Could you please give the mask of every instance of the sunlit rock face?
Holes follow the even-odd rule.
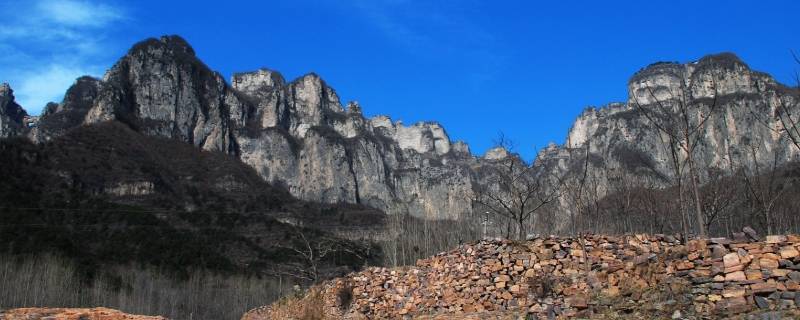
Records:
[[[178,139],[195,145],[205,150],[218,150],[228,152],[234,150],[231,127],[242,113],[243,105],[219,74],[211,71],[195,57],[193,49],[182,39],[176,36],[168,36],[158,39],[150,39],[137,44],[106,73],[97,97],[85,118],[87,124],[110,120],[116,120],[127,123],[144,133]]]
[[[683,97],[695,99],[710,98],[735,94],[754,94],[766,91],[778,84],[768,75],[759,72],[753,71],[737,57],[729,52],[716,55],[707,56],[695,62],[684,64],[669,62],[664,62],[653,64],[637,72],[629,81],[629,95],[628,104],[650,105],[673,99],[679,99]]]
[[[19,135],[25,131],[24,119],[27,115],[20,105],[17,104],[11,88],[7,83],[2,83],[0,86],[0,138]]]
[[[238,91],[252,95],[257,95],[261,93],[266,93],[276,86],[284,86],[285,81],[281,74],[275,71],[264,69],[260,69],[256,71],[245,73],[238,73],[233,75],[231,82],[232,87]]]
[[[499,160],[507,158],[509,156],[509,152],[506,149],[502,147],[496,147],[487,151],[484,156],[484,159],[491,160]]]
[[[590,168],[621,170],[650,183],[665,185],[675,176],[670,153],[663,142],[668,136],[661,132],[645,115],[645,111],[654,116],[677,117],[681,102],[689,106],[690,127],[698,126],[700,119],[709,118],[698,134],[698,141],[694,156],[699,168],[703,168],[701,178],[706,179],[711,171],[729,173],[739,167],[752,168],[756,161],[769,164],[775,158],[780,164],[798,157],[798,151],[785,136],[780,135],[781,124],[776,115],[776,107],[782,103],[797,112],[797,90],[778,83],[769,75],[752,70],[733,54],[725,53],[705,57],[697,61],[684,64],[676,63],[656,63],[637,72],[628,83],[628,100],[624,103],[612,103],[599,108],[591,107],[583,111],[575,121],[564,144],[558,147],[559,151],[541,152],[538,162],[545,170],[561,175],[580,171],[589,148]],[[612,182],[604,181],[600,187],[605,191],[614,189]],[[680,153],[681,162],[686,156],[685,152]]]
[[[473,181],[469,169],[469,163],[476,161],[469,153],[469,148],[463,142],[451,153],[451,142],[443,127],[436,123],[420,123],[407,127],[385,116],[366,119],[359,104],[352,101],[343,108],[335,91],[314,73],[289,82],[275,81],[275,75],[263,70],[236,74],[232,80],[235,89],[250,105],[246,106],[245,126],[235,135],[239,157],[254,168],[268,181],[286,186],[292,194],[304,199],[329,203],[344,202],[365,204],[384,210],[388,213],[406,213],[432,219],[457,218],[471,211],[469,196],[472,191]]]
[[[475,183],[471,170],[480,161],[471,155],[468,146],[462,142],[452,143],[443,127],[438,123],[422,122],[406,126],[387,117],[365,118],[358,102],[350,102],[344,108],[335,90],[316,74],[311,73],[288,82],[277,72],[266,69],[234,74],[229,84],[197,59],[192,48],[182,38],[171,36],[143,41],[136,45],[99,81],[96,92],[87,92],[83,97],[93,97],[82,119],[87,124],[112,120],[120,121],[143,133],[182,140],[205,150],[225,152],[252,166],[265,181],[286,187],[292,194],[302,199],[330,203],[362,203],[393,214],[406,213],[431,219],[457,218],[471,211],[470,197]],[[145,189],[112,188],[114,192],[135,193]]]
[[[398,144],[401,149],[408,149],[413,150],[419,153],[434,153],[439,155],[443,155],[449,153],[451,149],[451,142],[445,130],[439,123],[433,122],[420,122],[416,123],[411,126],[404,126],[401,121],[394,122],[387,116],[382,115],[370,119],[370,122],[375,129],[385,136],[393,138]]]
[[[198,60],[192,48],[182,38],[170,36],[144,41],[136,45],[110,69],[102,79],[81,78],[70,90],[62,103],[50,105],[41,123],[59,123],[30,131],[33,140],[44,141],[77,125],[116,120],[144,134],[177,139],[206,150],[226,153],[253,167],[264,180],[284,187],[300,199],[331,203],[361,203],[395,214],[405,213],[430,219],[458,218],[471,213],[475,189],[487,180],[483,170],[512,155],[504,149],[491,149],[483,157],[474,157],[465,143],[451,140],[442,125],[434,122],[422,122],[406,125],[387,116],[364,117],[361,104],[351,102],[343,106],[336,91],[313,72],[288,82],[277,72],[266,69],[234,74],[229,83]],[[665,107],[672,111],[682,97],[716,106],[696,150],[696,161],[704,168],[728,168],[731,161],[752,165],[751,153],[760,161],[777,155],[784,162],[798,154],[774,129],[780,125],[774,116],[777,102],[796,103],[795,90],[776,83],[770,76],[752,70],[730,53],[708,57],[688,64],[660,63],[649,66],[636,73],[629,82],[628,101],[585,110],[574,123],[564,144],[548,146],[540,152],[536,161],[538,172],[568,175],[583,163],[588,148],[591,168],[614,168],[664,184],[671,178],[670,155],[661,142],[663,138],[640,110]],[[0,89],[0,134],[7,136],[14,132],[19,115],[8,87]],[[753,113],[765,115],[770,128],[754,120]],[[116,192],[136,194],[147,188],[120,188]],[[609,182],[603,181],[598,189],[609,190]],[[701,114],[692,114],[694,120]]]

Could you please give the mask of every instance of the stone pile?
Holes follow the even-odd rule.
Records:
[[[769,236],[762,242],[741,234],[734,239],[719,238],[690,240],[685,245],[672,236],[662,235],[603,236],[589,235],[576,238],[543,238],[524,242],[500,241],[485,241],[461,246],[455,250],[418,261],[416,266],[395,269],[373,268],[328,282],[322,288],[325,314],[333,318],[410,318],[440,314],[466,315],[498,312],[508,314],[546,318],[592,317],[611,312],[626,314],[647,308],[663,316],[711,317],[741,315],[751,312],[794,312],[800,303],[800,236]]]

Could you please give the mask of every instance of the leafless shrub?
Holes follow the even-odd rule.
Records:
[[[191,272],[187,280],[177,280],[169,274],[155,270],[126,266],[116,267],[104,271],[119,276],[119,281],[110,281],[108,277],[99,277],[88,283],[77,274],[75,263],[55,256],[42,254],[35,256],[16,257],[7,255],[0,258],[0,309],[22,307],[87,307],[104,306],[136,314],[161,315],[174,319],[239,319],[247,310],[273,302],[289,291],[293,284],[284,279],[251,277],[239,275],[220,275],[199,270]]]

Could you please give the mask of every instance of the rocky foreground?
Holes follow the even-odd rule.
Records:
[[[800,319],[800,235],[775,235],[760,239],[754,235],[738,234],[734,239],[718,238],[690,240],[685,245],[671,235],[639,235],[625,236],[588,235],[575,238],[543,238],[522,242],[501,240],[462,245],[454,250],[418,261],[416,266],[391,269],[371,268],[323,283],[297,296],[284,299],[274,304],[249,311],[241,320],[294,319],[557,319],[570,318],[627,319],[708,319],[727,318],[750,319]],[[105,308],[84,309],[25,308],[0,311],[0,320],[25,319],[157,320],[163,317],[136,316]]]
[[[59,320],[164,320],[167,319],[159,316],[144,316],[127,314],[116,310],[105,308],[20,308],[4,311],[0,309],[0,320],[31,320],[36,319]]]
[[[735,239],[717,238],[692,240],[685,244],[671,236],[658,235],[612,236],[589,235],[577,238],[544,238],[524,242],[502,241],[485,241],[461,246],[455,250],[418,261],[416,266],[395,269],[373,268],[325,283],[310,290],[303,296],[283,300],[271,306],[255,309],[244,315],[243,320],[274,319],[364,319],[387,318],[422,319],[501,319],[532,318],[686,318],[690,319],[723,318],[791,319],[800,317],[797,308],[800,302],[800,235],[756,237],[739,234]]]

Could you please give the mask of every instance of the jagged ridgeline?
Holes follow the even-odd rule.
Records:
[[[48,107],[38,126],[29,134],[35,141],[45,141],[63,133],[67,128],[111,120],[122,122],[134,130],[148,135],[167,137],[190,143],[204,150],[223,152],[237,157],[250,166],[267,182],[285,186],[291,194],[305,200],[327,203],[354,203],[367,205],[389,213],[410,213],[416,216],[435,219],[456,218],[471,210],[469,199],[473,181],[470,167],[477,163],[465,143],[450,141],[443,127],[435,123],[419,123],[408,127],[383,116],[366,119],[356,101],[343,108],[335,91],[313,72],[287,83],[279,73],[265,69],[234,75],[230,84],[197,59],[192,48],[180,37],[171,36],[143,41],[135,45],[100,81],[82,77],[70,90],[63,103]]]
[[[328,204],[346,203],[367,206],[394,216],[406,214],[427,219],[471,219],[487,210],[475,206],[476,191],[496,182],[496,167],[514,154],[495,148],[482,157],[472,155],[464,142],[452,142],[441,125],[427,122],[406,126],[383,115],[366,119],[355,101],[343,106],[334,90],[314,73],[287,82],[278,72],[265,69],[233,75],[230,84],[200,61],[186,41],[173,35],[138,43],[100,79],[81,78],[69,89],[62,103],[49,105],[31,130],[23,124],[24,111],[15,104],[7,86],[3,92],[2,135],[26,135],[37,144],[56,140],[72,130],[110,121],[121,123],[128,130],[150,137],[167,138],[239,159],[268,184],[286,189],[290,195],[305,201]],[[578,117],[563,145],[552,145],[541,151],[534,165],[534,176],[549,175],[565,185],[587,175],[592,185],[593,199],[586,199],[586,179],[581,180],[583,194],[570,196],[565,187],[558,200],[533,215],[542,218],[531,232],[567,232],[574,213],[585,214],[589,202],[611,208],[616,195],[638,188],[659,190],[671,187],[679,174],[671,164],[673,153],[664,143],[665,134],[654,128],[653,119],[674,116],[680,96],[715,108],[695,140],[692,150],[701,184],[721,176],[732,176],[737,170],[757,168],[756,163],[787,163],[799,153],[781,133],[777,107],[781,102],[797,109],[797,89],[780,84],[767,74],[754,71],[732,54],[711,55],[691,63],[657,63],[644,68],[629,80],[629,100],[599,108],[589,108]],[[665,220],[645,231],[678,232],[667,214]],[[129,188],[145,190],[155,181],[133,181]],[[690,112],[688,122],[697,123],[706,114]],[[501,229],[507,224],[501,219],[492,225]],[[678,162],[685,162],[686,154],[677,154]],[[607,216],[600,221],[617,221]],[[628,226],[643,226],[628,221]]]
[[[732,54],[711,55],[690,63],[656,63],[641,70],[628,81],[629,100],[583,111],[573,125],[564,144],[547,146],[530,165],[512,151],[495,147],[482,156],[473,155],[465,143],[451,141],[442,125],[430,121],[407,126],[384,115],[366,119],[356,101],[343,106],[336,92],[313,72],[288,82],[277,72],[265,69],[233,75],[230,83],[199,60],[185,39],[172,35],[137,43],[100,79],[81,77],[67,91],[61,103],[49,103],[39,117],[29,115],[16,103],[10,86],[0,85],[0,249],[17,257],[50,251],[74,259],[87,280],[108,276],[119,289],[126,284],[105,266],[136,265],[160,267],[185,278],[194,270],[276,276],[311,282],[377,264],[403,265],[481,236],[540,233],[627,232],[674,233],[689,230],[691,210],[702,211],[711,234],[728,234],[748,224],[767,233],[797,232],[800,221],[795,213],[800,204],[796,158],[800,150],[800,134],[786,136],[798,113],[798,89],[780,84],[767,74],[754,71]],[[509,211],[526,211],[514,200],[515,192],[537,207],[529,216],[503,216],[484,197],[510,205]],[[689,177],[699,180],[699,210],[694,209]],[[680,127],[698,128],[681,140]],[[203,314],[210,318],[236,313],[218,311]]]
[[[796,206],[798,193],[795,163],[800,149],[794,143],[797,139],[796,129],[791,128],[800,110],[797,87],[783,85],[767,74],[752,70],[734,54],[724,53],[705,57],[692,63],[662,62],[653,64],[637,72],[628,82],[628,101],[585,109],[572,126],[563,145],[552,145],[540,152],[537,161],[543,171],[562,177],[566,184],[560,205],[563,210],[560,230],[569,229],[570,215],[578,216],[577,229],[599,232],[681,232],[681,212],[689,212],[692,218],[686,223],[694,224],[695,205],[691,188],[691,163],[696,167],[702,214],[712,234],[724,235],[750,224],[767,232],[797,232]],[[584,181],[581,195],[575,192]],[[693,163],[687,161],[690,151]]]

